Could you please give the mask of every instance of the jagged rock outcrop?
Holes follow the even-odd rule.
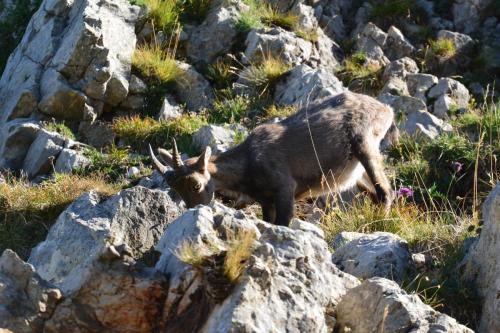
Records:
[[[409,295],[401,289],[395,282],[382,278],[372,278],[365,281],[359,286],[350,290],[342,299],[337,308],[337,327],[340,332],[361,332],[365,333],[386,332],[441,332],[472,333],[473,331],[464,326],[457,323],[455,319],[434,310],[419,299],[417,295]]]
[[[246,39],[246,48],[242,62],[245,64],[258,64],[264,59],[271,57],[279,58],[287,64],[294,66],[302,64],[306,64],[315,68],[320,67],[333,71],[339,68],[342,57],[342,52],[339,46],[335,42],[328,38],[319,27],[313,32],[309,32],[317,35],[316,41],[314,42],[298,37],[295,33],[287,31],[278,27],[269,29],[264,28],[253,30],[249,33]]]
[[[150,190],[140,186],[125,190],[107,200],[94,192],[90,192],[83,195],[70,205],[59,217],[50,230],[46,240],[33,249],[28,261],[36,268],[41,277],[54,284],[66,294],[70,294],[78,290],[89,281],[92,275],[93,266],[97,264],[100,256],[110,248],[118,248],[126,245],[131,249],[133,258],[138,259],[147,255],[160,237],[166,226],[181,213],[176,203],[164,192],[157,190]]]
[[[135,22],[139,13],[139,7],[130,5],[129,1],[117,0],[103,2],[96,0],[79,0],[69,3],[64,0],[45,0],[32,18],[20,44],[9,59],[0,81],[0,128],[3,133],[13,126],[8,122],[17,118],[26,118],[38,113],[58,118],[81,120],[93,120],[103,112],[104,106],[115,106],[124,101],[128,93],[131,59],[135,46]],[[0,142],[0,156],[4,157],[9,137],[4,136]],[[0,159],[1,167],[18,167]]]
[[[223,126],[213,125],[207,125],[199,129],[193,136],[193,144],[202,149],[210,145],[213,153],[218,154],[227,150],[236,144],[236,139],[245,137],[249,134],[245,127],[238,124],[231,124]]]
[[[498,184],[488,196],[483,205],[483,214],[484,224],[479,238],[470,250],[469,254],[465,260],[465,270],[463,276],[466,280],[474,281],[477,286],[479,294],[483,299],[482,314],[480,323],[479,332],[495,332],[500,326],[500,300],[498,296],[500,295],[500,259],[498,255],[500,248],[500,184]]]
[[[177,95],[182,102],[186,104],[187,109],[194,112],[199,112],[203,109],[209,108],[212,104],[214,100],[214,93],[209,83],[201,74],[196,71],[194,67],[187,63],[177,61],[177,65],[181,73],[179,75],[176,79],[176,86],[175,88]]]
[[[445,131],[451,131],[452,129],[451,125],[440,119],[428,112],[425,103],[420,99],[408,96],[397,96],[385,93],[377,98],[382,102],[391,106],[396,113],[401,113],[405,116],[399,126],[401,130],[411,135],[423,135],[428,138],[432,139],[436,137],[441,133]]]
[[[365,26],[361,32],[356,38],[356,43],[355,47],[358,52],[363,52],[369,61],[380,66],[386,66],[391,60],[395,60],[404,57],[413,55],[416,49],[404,36],[400,30],[393,26],[390,27],[387,33],[386,33],[374,24],[370,22]]]
[[[287,75],[282,82],[277,85],[274,98],[276,103],[284,105],[290,105],[305,106],[310,103],[323,98],[337,95],[345,90],[341,81],[336,78],[331,72],[323,69],[313,69],[306,65],[301,65],[292,69]]]
[[[226,53],[230,51],[237,38],[238,32],[236,28],[236,24],[241,12],[247,11],[249,8],[243,1],[237,0],[226,1],[218,0],[212,2],[211,8],[203,23],[190,31],[190,36],[187,42],[187,56],[195,63],[203,63],[207,64],[212,62],[218,56]]]
[[[0,258],[0,331],[20,333],[42,332],[45,320],[51,317],[55,308],[62,297],[61,291],[51,285],[39,277],[33,266],[23,261],[11,250],[5,250]]]
[[[334,241],[335,244],[339,244],[346,242],[336,248],[332,256],[333,263],[342,270],[359,278],[364,279],[374,277],[383,277],[401,283],[414,268],[410,251],[409,253],[408,243],[396,235],[390,233],[380,232],[369,234],[351,233],[343,232],[338,235]]]
[[[201,207],[189,211],[178,220],[171,224],[157,246],[162,255],[156,267],[170,276],[169,305],[179,318],[192,318],[193,314],[199,315],[200,307],[203,303],[198,297],[207,286],[201,283],[202,279],[176,257],[172,250],[178,248],[187,238],[193,244],[215,244],[223,247],[225,237],[233,232],[253,232],[256,236],[255,248],[248,262],[248,266],[230,294],[220,302],[215,302],[201,324],[204,332],[250,331],[265,332],[299,331],[316,332],[325,332],[333,330],[334,320],[334,307],[349,288],[359,285],[355,278],[339,271],[331,262],[330,255],[321,230],[311,224],[297,220],[292,221],[291,228],[276,227],[245,216],[241,213],[218,204],[208,207]],[[194,313],[192,307],[197,307]]]

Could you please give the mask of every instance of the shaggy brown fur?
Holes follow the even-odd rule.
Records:
[[[151,151],[151,155],[157,168],[164,174],[168,182],[181,196],[189,207],[199,204],[208,204],[213,197],[215,191],[228,190],[247,195],[262,205],[264,220],[281,225],[287,225],[292,217],[294,200],[311,195],[315,196],[330,192],[341,191],[360,183],[373,194],[373,198],[388,209],[392,200],[392,191],[383,170],[382,157],[379,149],[381,141],[387,136],[392,140],[397,136],[397,130],[393,125],[393,112],[391,108],[366,95],[346,92],[316,104],[307,106],[288,118],[276,124],[265,124],[258,127],[239,145],[217,156],[211,156],[210,147],[199,157],[192,158],[182,162],[176,149],[173,156],[164,150],[159,148],[161,159],[174,167],[174,171],[169,171],[159,162]],[[362,180],[366,170],[366,175],[369,182]]]

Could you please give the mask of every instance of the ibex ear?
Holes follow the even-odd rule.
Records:
[[[159,148],[158,149],[158,156],[161,162],[170,166],[171,167],[175,166],[174,165],[173,162],[173,158],[171,154],[167,151],[165,149]]]
[[[203,171],[207,169],[208,165],[211,155],[211,149],[208,145],[205,149],[205,150],[199,157],[197,163],[197,165],[200,171]]]

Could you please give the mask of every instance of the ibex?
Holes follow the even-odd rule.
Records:
[[[161,160],[173,167],[173,171],[168,171],[155,155],[150,145],[150,155],[155,166],[163,175],[169,185],[180,194],[188,208],[200,204],[208,204],[213,198],[215,192],[227,190],[247,195],[261,205],[264,220],[279,225],[288,225],[293,216],[294,200],[309,196],[316,196],[333,191],[341,191],[356,185],[361,185],[370,191],[375,202],[382,204],[387,211],[392,203],[392,192],[384,171],[379,147],[382,139],[396,140],[398,131],[393,122],[394,115],[391,108],[366,95],[346,92],[313,105],[306,106],[291,116],[277,123],[260,125],[240,144],[217,156],[212,156],[210,146],[199,156],[182,161],[174,139],[173,156],[163,149],[158,149]],[[371,182],[362,181],[367,178]]]

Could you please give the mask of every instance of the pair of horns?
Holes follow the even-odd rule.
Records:
[[[184,168],[184,164],[179,153],[175,139],[172,139],[173,149],[173,155],[170,155],[167,151],[161,150],[160,154],[170,160],[175,171],[180,170]],[[168,169],[166,166],[161,163],[155,155],[150,144],[149,146],[150,156],[155,167],[162,173],[166,173]]]

